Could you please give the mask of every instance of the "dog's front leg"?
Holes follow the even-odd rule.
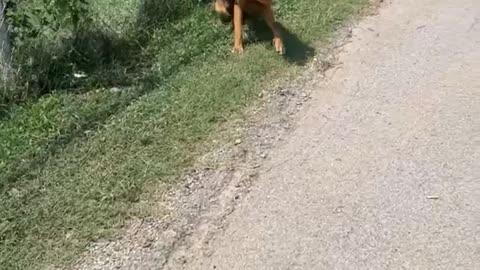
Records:
[[[242,38],[243,32],[242,26],[243,24],[243,13],[241,7],[237,4],[239,3],[235,3],[234,6],[234,10],[233,14],[234,20],[234,45],[233,52],[236,53],[243,53],[243,36]]]

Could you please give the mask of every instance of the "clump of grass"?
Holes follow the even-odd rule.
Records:
[[[257,32],[258,42],[250,44],[243,56],[230,55],[231,34],[209,15],[209,9],[197,5],[186,13],[174,13],[180,19],[167,21],[163,26],[148,31],[148,42],[144,42],[133,64],[141,66],[142,76],[133,76],[126,79],[131,87],[108,87],[87,91],[74,92],[56,91],[24,106],[11,109],[0,125],[0,164],[1,168],[0,219],[0,265],[5,269],[41,269],[46,265],[60,265],[72,259],[92,241],[112,235],[132,214],[131,209],[139,200],[142,193],[151,190],[165,190],[173,183],[184,169],[191,165],[198,155],[198,148],[217,127],[219,123],[244,109],[258,94],[259,86],[278,76],[284,76],[297,71],[313,52],[312,43],[327,37],[332,30],[366,3],[362,0],[326,0],[313,3],[309,0],[282,0],[276,6],[280,20],[288,31],[285,35],[288,53],[285,59],[278,57],[274,52],[270,43],[262,40],[271,40],[270,36]],[[143,59],[150,64],[144,66],[137,62]]]

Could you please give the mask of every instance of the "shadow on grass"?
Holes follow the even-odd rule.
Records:
[[[139,86],[157,76],[149,70],[154,63],[156,54],[162,51],[162,45],[155,44],[155,51],[146,50],[152,42],[156,31],[168,28],[171,24],[188,16],[194,11],[211,3],[211,0],[194,1],[190,0],[141,0],[134,21],[128,24],[129,30],[122,34],[115,32],[107,23],[91,22],[82,28],[71,38],[53,41],[41,36],[24,40],[21,45],[16,47],[14,56],[15,68],[15,84],[0,89],[0,119],[8,118],[13,105],[22,105],[27,101],[34,102],[42,96],[54,92],[84,93],[92,89],[135,86]],[[162,77],[168,74],[162,70]]]
[[[54,40],[41,35],[23,40],[20,46],[16,48],[14,59],[17,69],[15,88],[0,94],[0,103],[4,111],[8,104],[21,102],[28,99],[34,99],[54,91],[71,91],[86,90],[92,88],[129,86],[134,84],[145,75],[145,70],[151,65],[154,58],[144,54],[144,48],[148,46],[156,30],[168,27],[172,23],[189,15],[199,7],[204,6],[211,0],[194,1],[190,0],[141,0],[136,13],[136,20],[128,24],[128,34],[117,34],[107,23],[89,23],[70,38],[61,40]],[[70,29],[67,24],[66,29]]]
[[[290,63],[298,65],[305,65],[308,60],[313,56],[315,52],[314,48],[301,41],[299,37],[294,33],[290,32],[287,28],[280,23],[276,22],[281,31],[283,40],[286,50],[285,59]],[[250,19],[247,24],[248,28],[247,35],[248,35],[247,42],[259,42],[272,44],[273,34],[271,30],[268,26],[263,20],[257,19]]]
[[[17,76],[17,83],[21,85],[19,96],[13,97],[22,100],[28,98],[36,98],[53,91],[70,90],[74,88],[113,85],[121,85],[128,77],[120,76],[119,71],[129,67],[131,62],[135,59],[140,49],[132,41],[98,30],[87,30],[78,32],[71,40],[65,41],[59,46],[53,46],[44,43],[27,45],[18,60],[21,64],[29,60],[31,65],[22,65]]]

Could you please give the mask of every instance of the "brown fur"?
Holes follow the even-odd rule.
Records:
[[[234,31],[234,46],[233,51],[239,53],[243,53],[243,39],[242,34],[243,32],[242,27],[247,16],[256,16],[263,17],[268,25],[272,30],[275,39],[273,40],[276,51],[280,54],[284,54],[285,50],[281,36],[280,30],[275,20],[272,7],[272,0],[216,0],[214,5],[215,11],[221,15],[224,21],[233,19]]]

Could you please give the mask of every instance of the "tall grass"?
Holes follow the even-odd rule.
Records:
[[[88,12],[82,13],[85,18],[77,25],[73,25],[72,20],[61,18],[55,20],[43,22],[48,18],[60,15],[58,10],[47,8],[52,2],[40,0],[14,1],[15,6],[9,14],[12,22],[18,24],[10,34],[13,40],[14,49],[12,57],[16,83],[3,88],[0,94],[0,103],[4,109],[10,104],[37,98],[53,91],[73,91],[94,87],[122,86],[130,83],[134,77],[141,77],[142,73],[141,69],[151,64],[145,61],[152,58],[142,55],[144,47],[148,45],[154,31],[164,28],[175,21],[187,16],[205,2],[196,0],[112,0],[88,1]],[[25,22],[31,17],[40,22],[36,26]],[[85,74],[89,75],[86,79],[78,79]],[[122,74],[126,69],[129,74]]]

